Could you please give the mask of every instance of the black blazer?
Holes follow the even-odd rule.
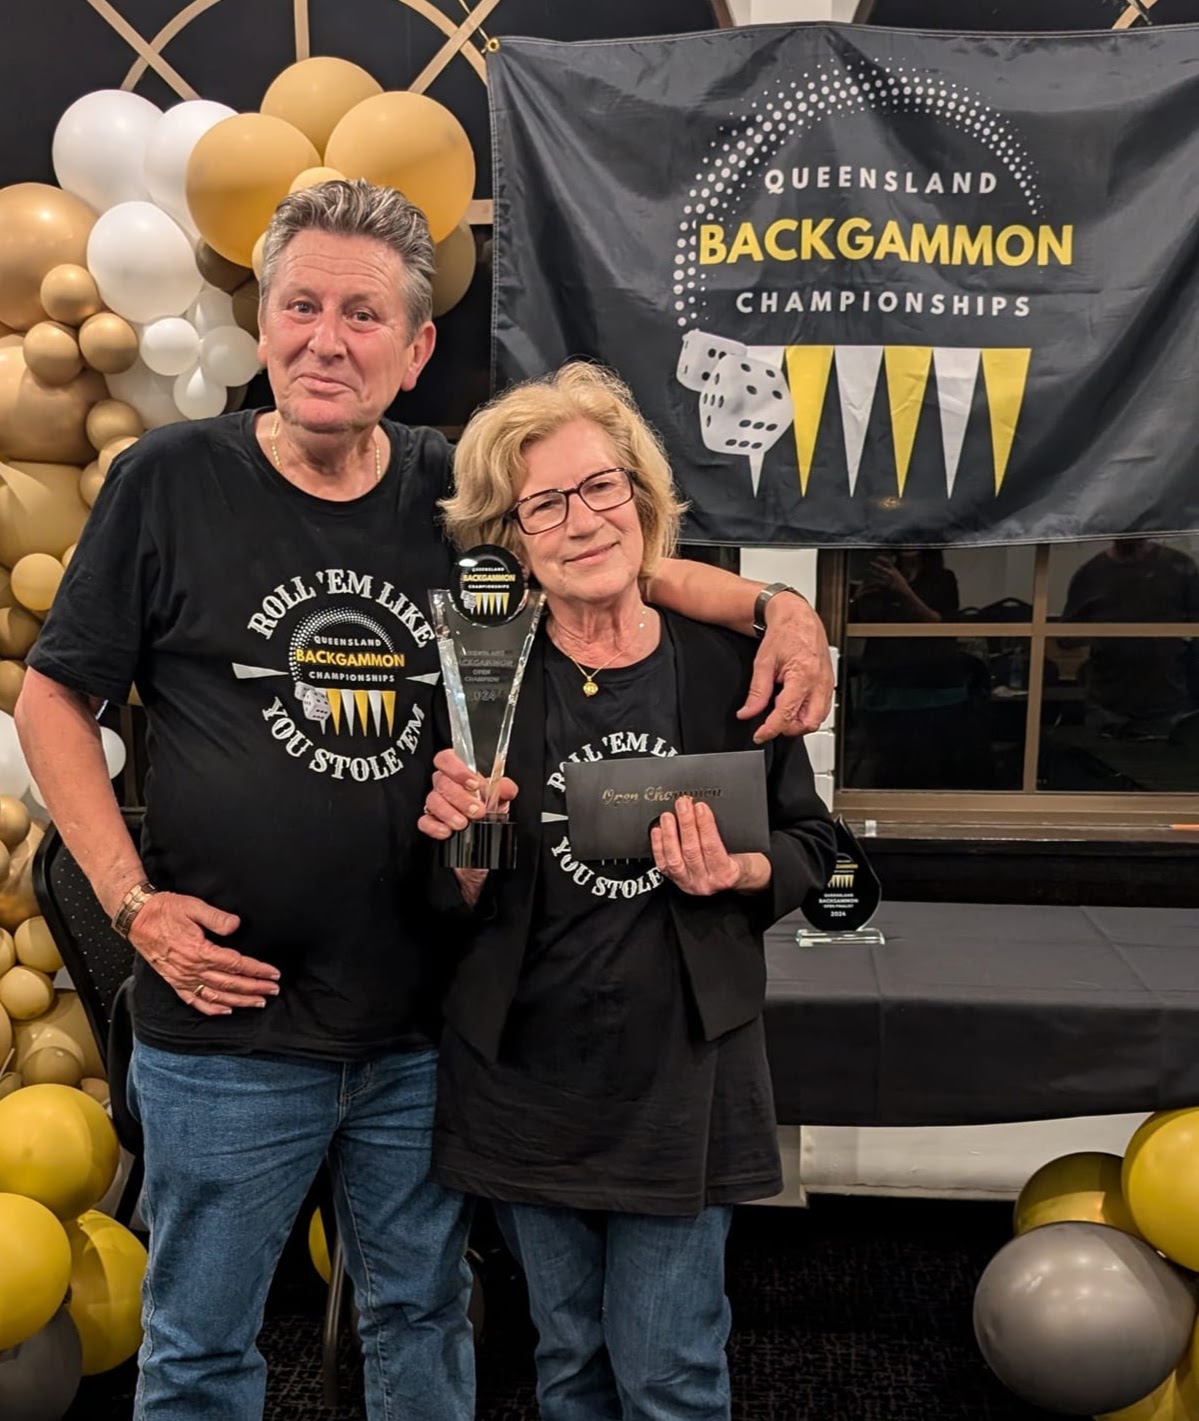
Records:
[[[771,837],[772,882],[761,894],[687,895],[669,883],[664,884],[704,1039],[714,1039],[756,1018],[764,1004],[766,974],[762,940],[766,928],[797,907],[810,888],[826,883],[835,861],[835,839],[831,819],[817,793],[803,740],[777,738],[765,746]],[[541,789],[554,767],[546,765],[543,629],[530,656],[517,709],[507,771],[522,790],[512,805],[518,834],[518,862],[514,871],[490,875],[488,911],[479,916],[460,956],[445,1001],[444,1018],[486,1059],[495,1060],[521,971],[541,864]],[[669,613],[662,614],[675,643],[682,754],[750,749],[758,721],[739,721],[734,714],[747,695],[755,646],[749,639]]]

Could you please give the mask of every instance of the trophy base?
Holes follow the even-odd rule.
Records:
[[[800,928],[796,933],[795,940],[797,945],[801,947],[864,945],[885,945],[885,937],[880,930],[867,927],[855,930],[823,931],[810,928]]]
[[[439,866],[448,868],[498,870],[513,869],[516,861],[516,824],[507,818],[484,818],[455,833],[448,839],[439,842],[437,856]]]

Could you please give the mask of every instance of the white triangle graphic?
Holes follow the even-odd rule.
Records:
[[[376,734],[382,734],[382,693],[378,690],[368,690],[368,700]]]
[[[436,685],[439,681],[441,677],[440,671],[429,673],[411,676],[405,679],[415,682],[431,685]]]
[[[276,670],[272,668],[256,667],[236,663],[232,663],[232,669],[236,679],[249,679],[276,676],[284,676],[288,674],[285,670]]]
[[[541,815],[541,823],[547,823],[564,822],[568,820],[568,815],[565,814],[543,811]]]
[[[980,365],[980,350],[967,348],[934,348],[933,357],[938,396],[946,472],[947,495],[952,495],[958,470]]]
[[[882,346],[836,346],[835,360],[841,415],[846,451],[849,492],[854,495],[863,452],[866,433],[877,388],[883,353]]]

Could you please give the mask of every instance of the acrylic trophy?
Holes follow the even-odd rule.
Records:
[[[797,945],[805,947],[842,944],[882,944],[885,940],[881,930],[867,926],[881,902],[881,885],[860,844],[839,815],[835,820],[837,859],[829,880],[823,887],[811,890],[802,903],[801,910],[809,925],[798,929],[796,936]]]
[[[448,868],[502,869],[514,867],[516,851],[515,825],[496,811],[497,786],[505,768],[519,690],[544,604],[544,592],[529,592],[525,572],[513,554],[496,545],[479,545],[458,557],[451,589],[430,589],[429,596],[448,707],[454,752],[481,779],[484,815],[439,844],[439,863]]]

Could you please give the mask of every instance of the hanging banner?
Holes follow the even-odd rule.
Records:
[[[541,374],[574,355],[601,359],[622,374],[665,442],[689,508],[685,536],[697,542],[822,546],[1053,540],[1199,528],[1199,26],[1031,36],[946,34],[818,24],[582,45],[507,39],[488,63],[496,162],[494,357],[498,383]]]

